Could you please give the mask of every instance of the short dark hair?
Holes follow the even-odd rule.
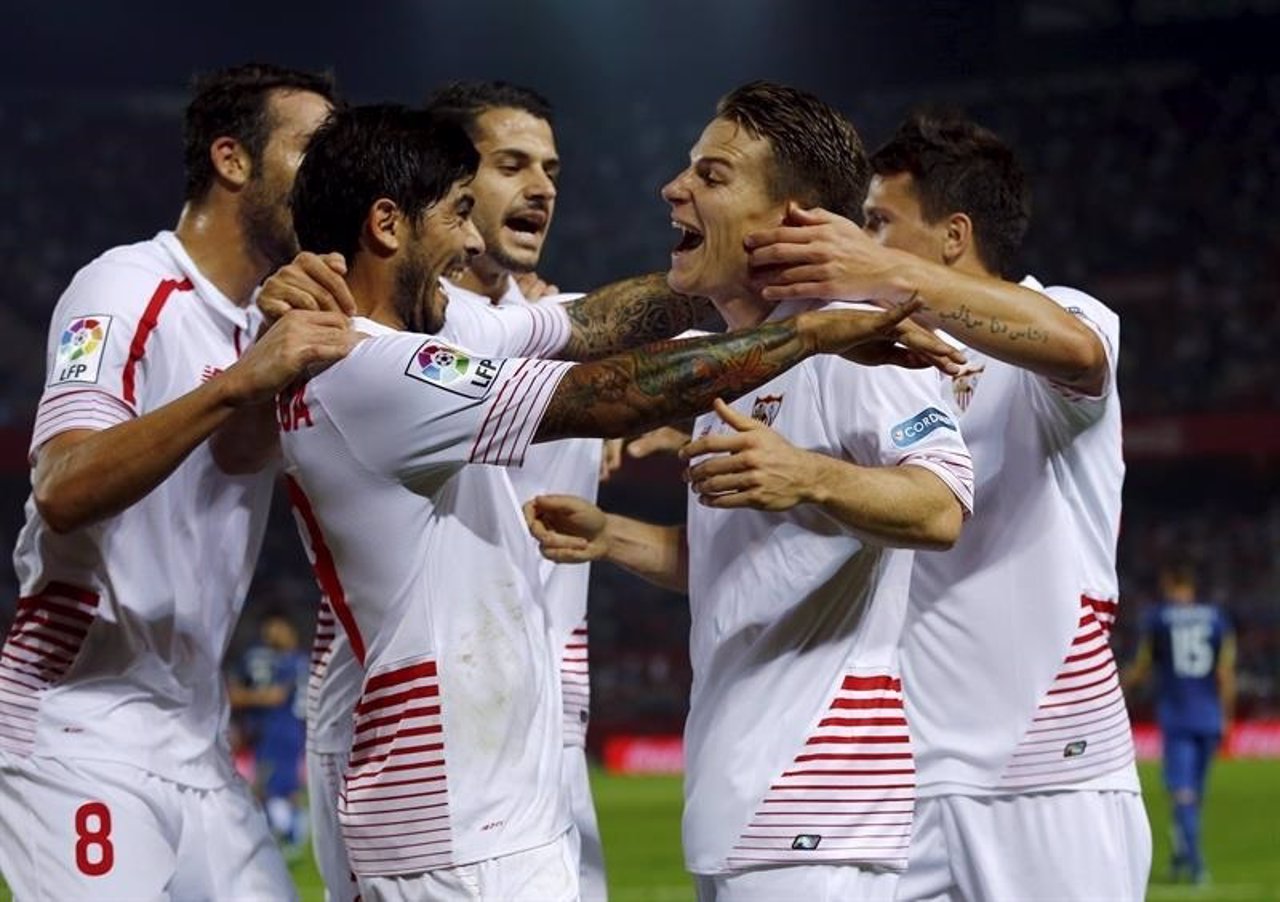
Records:
[[[522,110],[552,125],[552,106],[546,98],[534,90],[502,81],[451,81],[431,93],[426,100],[425,109],[440,118],[460,124],[470,135],[474,128],[476,119],[485,112],[492,109],[509,108]]]
[[[872,155],[872,167],[877,175],[911,174],[925,220],[933,223],[954,213],[965,213],[972,220],[978,257],[986,268],[1005,277],[1013,277],[1016,259],[1031,219],[1031,192],[1023,170],[1011,148],[993,132],[954,112],[917,112],[910,116],[898,129],[894,136]]]
[[[870,181],[870,167],[861,139],[851,122],[842,114],[810,93],[791,87],[763,81],[756,81],[741,86],[723,97],[716,106],[717,116],[746,128],[752,136],[769,140],[773,153],[771,192],[776,199],[792,198],[804,204],[822,206],[840,215],[861,221],[861,209]]]
[[[397,105],[369,105],[335,111],[313,135],[295,181],[291,200],[294,225],[301,249],[318,253],[340,252],[352,265],[365,218],[374,202],[383,197],[391,199],[412,222],[430,206],[443,198],[457,180],[474,177],[479,157],[466,133],[457,124],[444,122],[426,112]]]
[[[194,96],[184,112],[184,159],[186,175],[185,198],[190,201],[203,198],[214,182],[215,172],[210,156],[210,146],[219,138],[229,135],[244,146],[256,168],[260,162],[273,125],[269,108],[269,99],[272,91],[298,91],[315,93],[332,102],[334,98],[334,85],[331,75],[305,72],[262,63],[250,63],[197,76],[193,83]]]

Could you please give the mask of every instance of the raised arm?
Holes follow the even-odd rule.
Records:
[[[572,437],[624,437],[706,411],[717,397],[734,398],[765,383],[815,353],[842,353],[860,344],[881,341],[896,334],[904,319],[920,308],[918,300],[880,312],[847,310],[809,312],[750,330],[683,341],[660,342],[633,351],[571,368],[559,385],[533,438],[537,442]]]
[[[676,293],[669,288],[662,272],[625,279],[602,287],[564,305],[571,323],[571,337],[558,356],[565,360],[589,361],[675,336],[713,317],[716,313],[709,300]]]
[[[348,352],[355,339],[342,315],[299,311],[283,318],[232,367],[185,395],[153,411],[102,430],[72,429],[52,437],[38,449],[33,482],[33,498],[45,522],[56,532],[68,532],[116,514],[142,499],[161,483],[185,460],[192,450],[233,417],[243,407],[268,400],[310,366],[338,360]]]
[[[785,226],[748,235],[752,266],[763,285],[764,297],[775,300],[797,297],[855,300],[867,299],[894,302],[918,296],[926,305],[916,318],[926,325],[944,330],[970,346],[1006,362],[1040,374],[1086,394],[1099,395],[1106,386],[1108,363],[1102,341],[1093,330],[1042,294],[1012,282],[967,274],[906,252],[881,246],[852,221],[821,209],[805,210],[791,207]]]

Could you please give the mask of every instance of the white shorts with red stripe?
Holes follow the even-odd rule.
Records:
[[[554,841],[532,849],[466,865],[442,868],[406,876],[377,876],[360,878],[360,888],[365,899],[381,902],[475,902],[479,900],[501,900],[505,902],[577,902],[580,898],[578,876],[569,832]]]
[[[338,814],[339,801],[343,783],[343,776],[349,756],[347,752],[327,753],[306,749],[306,760],[313,852],[314,858],[326,888],[326,902],[355,902],[359,896],[359,891],[343,839]]]
[[[1001,900],[1069,902],[1140,902],[1145,896],[1152,851],[1150,828],[1140,794],[1130,792],[1087,790],[999,796],[946,796],[918,799],[909,865],[898,886],[898,902],[932,902],[944,900]]]
[[[900,876],[895,872],[860,868],[853,865],[798,865],[750,870],[730,874],[694,876],[698,902],[781,902],[785,900],[802,900],[806,902],[846,902],[853,899],[862,902],[892,902]]]
[[[132,902],[232,899],[242,902],[280,902],[297,899],[295,889],[261,810],[239,778],[216,790],[186,787],[128,765],[111,762],[22,757],[0,751],[0,868],[16,897],[24,902],[64,902],[75,899],[128,900]]]

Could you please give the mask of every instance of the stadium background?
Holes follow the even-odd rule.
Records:
[[[870,147],[882,141],[903,113],[923,101],[960,107],[1014,143],[1034,180],[1035,213],[1023,263],[1044,281],[1081,286],[1122,314],[1121,386],[1128,470],[1120,551],[1122,606],[1115,639],[1122,659],[1130,653],[1141,608],[1153,598],[1156,566],[1175,557],[1198,566],[1205,594],[1228,605],[1240,632],[1240,719],[1260,726],[1246,736],[1250,760],[1224,763],[1210,788],[1205,836],[1216,885],[1196,898],[1280,898],[1280,761],[1280,611],[1280,366],[1280,65],[1271,37],[1280,33],[1278,0],[1004,0],[982,3],[784,2],[780,0],[540,0],[455,3],[391,0],[369,5],[224,3],[215,7],[150,2],[9,4],[0,42],[0,285],[0,545],[12,549],[28,487],[25,452],[42,378],[48,312],[75,269],[104,249],[173,226],[181,197],[180,117],[191,72],[256,58],[333,71],[348,100],[416,102],[447,78],[502,78],[536,87],[554,102],[564,179],[541,274],[569,290],[664,266],[672,235],[656,190],[678,169],[721,92],[761,76],[809,88],[850,114]],[[682,724],[689,683],[684,601],[599,566],[591,587],[592,751],[600,754],[609,737],[675,735]],[[689,898],[678,860],[678,784],[674,778],[601,776],[600,805],[617,900]],[[286,514],[278,509],[233,654],[255,634],[255,612],[285,606],[309,632],[315,591]],[[684,495],[672,462],[630,462],[601,493],[608,507],[668,522],[683,517]],[[1164,804],[1148,764],[1158,879],[1167,856]],[[0,565],[0,628],[12,618],[16,588],[7,553]],[[1151,898],[1184,898],[1186,891],[1156,884]],[[1149,701],[1132,698],[1135,720],[1150,720]],[[303,891],[316,877],[302,865]]]

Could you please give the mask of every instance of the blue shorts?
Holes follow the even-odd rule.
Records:
[[[256,758],[256,765],[258,780],[265,797],[289,797],[301,788],[300,767],[302,749],[289,748],[279,748],[259,749]]]
[[[1199,795],[1203,794],[1205,779],[1210,762],[1221,740],[1221,733],[1215,732],[1172,731],[1163,735],[1163,771],[1165,787],[1172,793],[1181,790],[1193,790]]]

